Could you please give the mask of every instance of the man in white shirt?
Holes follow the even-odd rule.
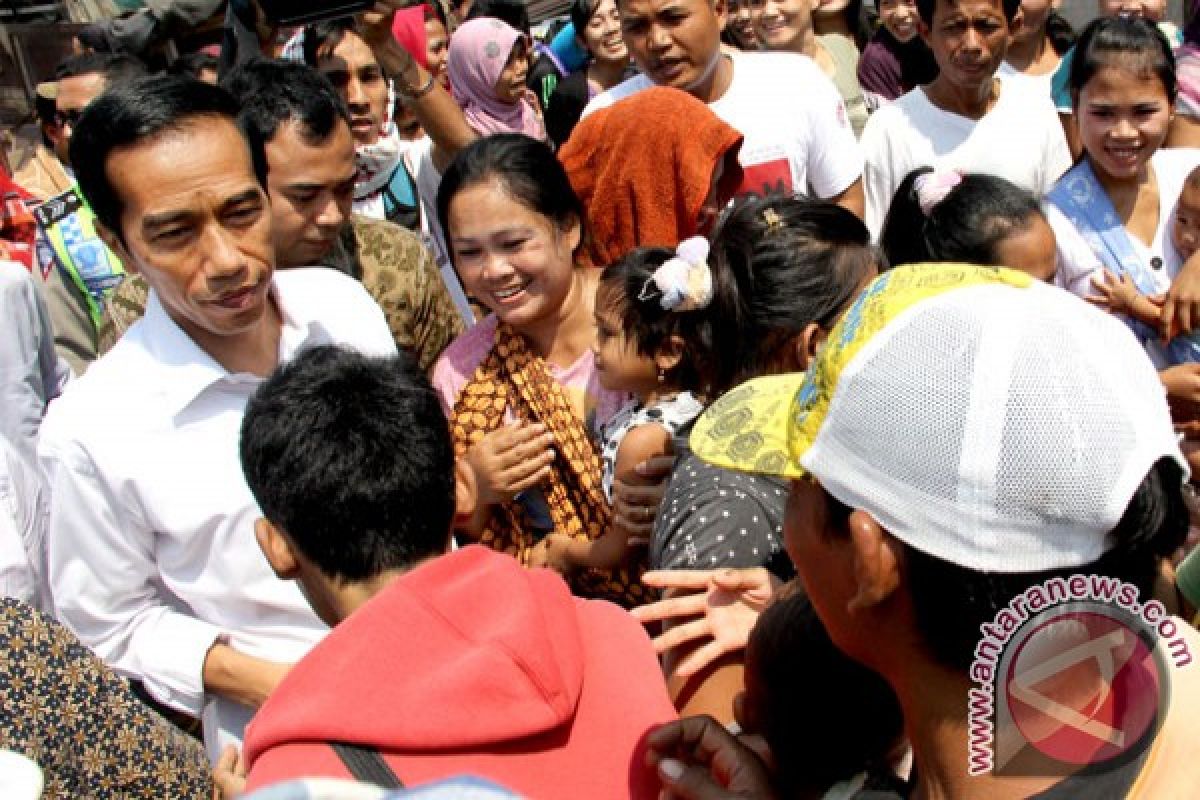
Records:
[[[709,105],[715,114],[745,136],[739,157],[745,176],[740,194],[800,193],[835,202],[863,216],[862,158],[838,91],[818,66],[807,57],[788,53],[725,54],[721,49],[720,36],[726,17],[726,0],[620,0],[621,25],[626,45],[642,73],[596,96],[585,110],[584,115],[655,84],[683,89]]]
[[[260,515],[241,474],[238,457],[238,432],[245,403],[266,374],[303,347],[334,343],[381,355],[396,351],[382,312],[355,280],[329,269],[299,269],[275,273],[268,202],[248,146],[235,122],[237,103],[225,90],[182,78],[154,77],[111,90],[88,107],[74,133],[70,151],[82,191],[95,211],[101,235],[130,271],[141,274],[151,289],[145,316],[57,400],[44,421],[39,449],[52,488],[47,570],[58,617],[113,668],[143,682],[150,694],[167,705],[203,717],[210,756],[239,739],[246,722],[292,663],[326,632],[295,587],[276,580],[254,542],[253,521]]]
[[[1052,103],[1024,81],[1000,81],[995,75],[1005,56],[1011,23],[1019,6],[1019,0],[919,0],[920,33],[932,51],[940,69],[938,77],[927,86],[919,86],[870,116],[861,140],[865,159],[866,221],[873,237],[878,239],[898,185],[913,169],[923,166],[997,175],[1041,197],[1071,164],[1070,154]]]

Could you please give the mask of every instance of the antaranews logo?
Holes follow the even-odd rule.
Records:
[[[1085,768],[1101,770],[1118,767],[1143,754],[1164,720],[1169,700],[1170,668],[1188,666],[1193,659],[1179,626],[1158,601],[1139,602],[1137,588],[1112,577],[1076,575],[1039,583],[1017,596],[988,623],[981,626],[982,638],[975,649],[968,703],[968,768],[970,775],[1065,775]]]

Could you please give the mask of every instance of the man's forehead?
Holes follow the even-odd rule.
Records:
[[[161,199],[186,195],[207,188],[217,193],[237,193],[247,187],[258,185],[248,144],[232,119],[215,115],[204,115],[184,120],[177,126],[124,147],[113,149],[105,168],[114,187],[126,202],[135,202],[143,206],[155,204]]]
[[[715,14],[714,0],[617,0],[617,5],[621,14],[652,15],[674,9],[685,10],[694,13],[707,11]]]
[[[280,124],[275,135],[265,145],[268,168],[268,179],[273,183],[289,183],[304,179],[304,175],[331,176],[333,180],[340,182],[344,175],[352,176],[355,171],[355,152],[354,141],[348,125],[341,118],[335,121],[333,129],[323,139],[317,140],[298,120],[292,119]],[[276,179],[287,176],[282,182]]]
[[[998,16],[1005,17],[1003,4],[1002,0],[936,0],[934,11],[935,18],[953,15],[973,18],[983,16]]]

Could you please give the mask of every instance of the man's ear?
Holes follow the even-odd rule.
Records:
[[[661,372],[668,372],[676,367],[681,361],[686,348],[686,342],[678,335],[671,335],[659,344],[653,359],[657,369]]]
[[[277,577],[282,580],[291,580],[297,578],[299,574],[299,565],[291,544],[278,528],[265,518],[259,518],[255,523],[255,536],[260,548]]]
[[[125,271],[131,273],[139,272],[136,262],[131,256],[120,236],[98,220],[94,220],[94,226],[97,234],[108,248],[119,258]]]
[[[848,605],[848,610],[852,612],[869,610],[882,603],[896,591],[900,584],[899,555],[896,549],[901,545],[867,512],[857,508],[850,515],[847,526],[850,534],[853,551],[856,590]]]

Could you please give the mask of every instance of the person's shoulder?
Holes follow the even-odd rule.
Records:
[[[354,215],[352,222],[359,260],[365,263],[369,261],[381,268],[411,270],[416,268],[427,253],[418,234],[390,221],[370,218],[362,215]]]
[[[1161,147],[1152,155],[1152,162],[1155,167],[1156,171],[1184,171],[1180,178],[1185,178],[1190,171],[1200,165],[1200,148],[1186,147]]]
[[[581,119],[596,111],[610,106],[623,99],[655,85],[644,74],[639,74],[627,79],[621,83],[596,95],[588,104],[581,115]]]
[[[95,438],[107,431],[129,431],[151,417],[142,412],[155,404],[154,374],[157,364],[141,343],[141,321],[112,347],[112,349],[93,362],[83,374],[68,382],[59,396],[49,404],[39,432],[39,440],[44,443],[61,443]]]
[[[461,388],[461,383],[465,381],[484,359],[492,347],[497,324],[497,319],[494,314],[488,316],[454,339],[446,348],[435,363],[431,376],[431,380],[435,387],[448,396],[444,399],[450,402],[449,391]]]

